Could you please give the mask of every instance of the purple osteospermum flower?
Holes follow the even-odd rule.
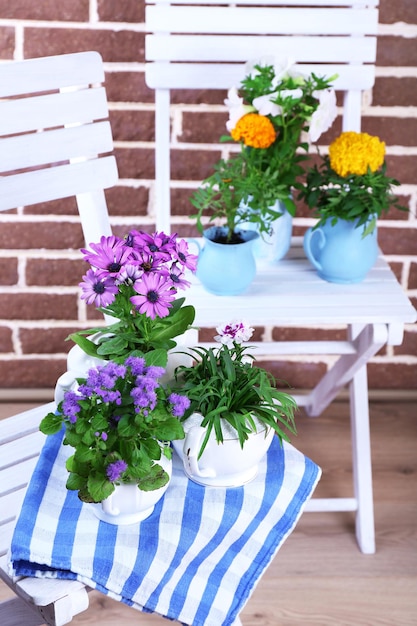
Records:
[[[189,408],[190,404],[190,400],[185,396],[180,395],[175,393],[171,393],[168,400],[172,406],[172,415],[178,417],[182,417],[187,409]]]
[[[169,276],[175,288],[179,288],[184,289],[189,287],[191,283],[184,279],[184,274],[182,270],[177,266],[177,262],[174,262],[171,267],[169,272]]]
[[[135,241],[142,248],[153,256],[163,261],[167,261],[171,259],[174,246],[171,238],[162,232],[158,233],[156,232],[152,235],[142,232],[141,231]]]
[[[120,479],[120,478],[123,473],[128,467],[126,462],[122,460],[119,460],[109,464],[106,469],[106,474],[110,482],[115,482]]]
[[[125,263],[127,263],[132,253],[131,249],[125,246],[123,240],[117,237],[113,236],[106,237],[102,236],[98,244],[91,243],[90,246],[93,252],[86,249],[80,250],[84,255],[84,260],[88,261],[93,267],[104,270],[113,275],[117,275]]]
[[[171,288],[171,283],[166,277],[156,274],[145,274],[142,279],[134,284],[135,289],[139,295],[130,298],[133,305],[138,309],[139,313],[145,314],[153,320],[157,316],[161,318],[166,317],[169,313],[170,306],[175,297],[175,293]]]
[[[123,283],[131,285],[142,276],[143,270],[138,262],[134,261],[130,261],[123,266],[120,271],[117,277],[116,282],[118,285]]]
[[[213,338],[219,342],[230,347],[235,343],[241,344],[241,343],[249,340],[255,330],[243,321],[232,321],[232,322],[223,326],[218,326],[216,329],[219,334]]]
[[[176,246],[174,250],[174,255],[183,266],[186,267],[193,272],[195,272],[197,267],[197,256],[190,253],[189,251],[187,242],[183,239],[176,243]]]
[[[106,307],[114,301],[118,289],[114,282],[113,278],[106,274],[100,271],[96,272],[92,269],[89,269],[83,277],[84,281],[78,284],[82,290],[81,299],[85,299],[88,304],[94,304],[99,307]]]

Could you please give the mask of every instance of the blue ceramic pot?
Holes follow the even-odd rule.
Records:
[[[203,232],[204,246],[199,253],[196,275],[207,291],[217,295],[237,295],[245,291],[252,281],[256,273],[256,266],[252,246],[259,236],[254,230],[238,231],[244,241],[236,244],[217,243],[218,238],[227,236],[227,228],[213,226]]]
[[[330,282],[341,283],[354,283],[361,282],[375,263],[378,255],[377,232],[376,226],[370,235],[362,236],[368,224],[357,227],[357,221],[348,221],[340,218],[333,226],[330,218],[322,226],[308,229],[304,237],[304,249],[308,258],[317,270],[320,277]],[[370,217],[369,221],[375,217]]]

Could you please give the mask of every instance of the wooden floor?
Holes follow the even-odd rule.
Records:
[[[377,552],[373,555],[364,555],[359,552],[354,536],[353,513],[305,513],[294,531],[275,558],[257,587],[241,615],[243,626],[417,626],[417,408],[415,402],[371,402],[371,427]],[[351,496],[350,436],[348,406],[345,402],[335,402],[320,418],[307,418],[301,413],[297,419],[299,435],[292,443],[322,467],[323,475],[315,494],[322,497]],[[70,622],[75,626],[97,625],[106,626],[164,626],[170,622],[157,616],[142,614],[119,604],[96,592],[91,592],[91,608]],[[2,405],[0,414],[23,408]],[[9,589],[0,586],[0,599],[9,597]]]

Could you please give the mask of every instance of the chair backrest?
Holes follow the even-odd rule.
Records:
[[[146,83],[155,90],[156,122],[156,188],[157,228],[169,231],[170,219],[170,176],[169,159],[170,137],[170,89],[226,89],[238,85],[243,77],[245,62],[266,55],[293,57],[305,72],[329,77],[338,74],[334,87],[344,92],[343,130],[360,130],[362,90],[371,88],[374,81],[378,16],[378,0],[262,0],[259,6],[252,0],[181,0],[178,5],[165,0],[146,0],[148,4],[146,8]]]
[[[104,72],[101,56],[96,52],[85,52],[0,64],[0,211],[71,196],[76,197],[86,244],[96,241],[104,234],[111,234],[104,189],[115,184],[118,177],[115,157],[109,154],[114,149],[109,121],[106,94],[103,86]]]

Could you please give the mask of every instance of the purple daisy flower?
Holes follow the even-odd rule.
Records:
[[[128,262],[132,253],[131,249],[124,245],[124,241],[117,237],[113,236],[102,236],[99,244],[91,243],[90,246],[93,251],[82,249],[81,251],[84,255],[84,259],[94,267],[104,270],[113,275],[117,275],[125,264]]]
[[[120,479],[120,478],[123,473],[128,467],[126,462],[122,460],[119,460],[109,464],[106,469],[106,474],[110,482],[115,482]]]
[[[181,241],[176,242],[176,246],[173,250],[174,257],[176,257],[179,262],[193,272],[195,272],[197,267],[197,261],[198,257],[190,253],[187,242],[183,239],[179,240]]]
[[[88,304],[93,304],[99,307],[105,307],[109,305],[113,302],[118,291],[118,287],[116,286],[112,277],[101,271],[96,272],[92,269],[89,269],[83,277],[84,281],[78,284],[82,290],[81,299],[85,299]]]
[[[183,289],[188,288],[191,284],[190,282],[184,279],[184,274],[182,270],[177,266],[177,262],[174,262],[171,267],[169,273],[169,277],[172,282],[174,287],[178,289]]]
[[[175,291],[172,290],[171,283],[166,277],[156,274],[145,274],[142,279],[134,284],[134,288],[139,295],[131,297],[130,300],[141,314],[145,314],[153,320],[157,316],[161,318],[168,316],[171,303],[175,297]]]
[[[153,257],[158,258],[163,261],[167,261],[171,259],[174,246],[171,238],[162,232],[156,232],[151,235],[141,231],[135,241],[139,246],[150,253]]]

